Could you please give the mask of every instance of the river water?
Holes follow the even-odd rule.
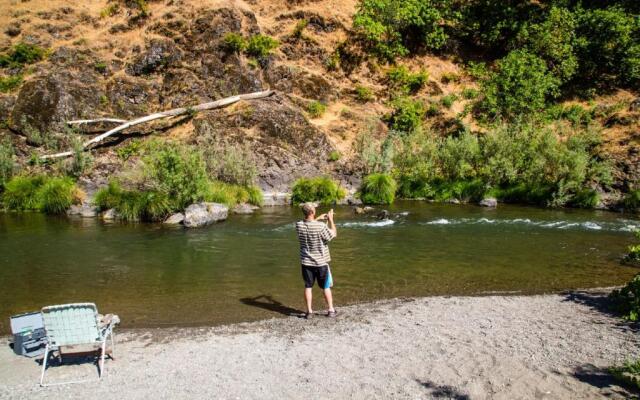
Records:
[[[124,327],[145,327],[210,325],[274,317],[302,309],[302,283],[298,261],[298,249],[293,223],[299,216],[298,209],[274,206],[249,216],[232,216],[225,222],[202,229],[167,228],[156,224],[136,224],[104,223],[95,219],[57,218],[31,213],[0,213],[0,332],[8,333],[8,316],[21,312],[37,310],[46,305],[75,302],[96,302],[100,311],[120,314]],[[339,236],[331,245],[336,306],[399,296],[512,294],[550,293],[579,288],[602,287],[623,284],[639,271],[619,264],[619,260],[634,239],[631,231],[640,227],[639,217],[606,212],[574,210],[554,210],[504,205],[492,210],[470,205],[447,205],[416,202],[399,202],[389,208],[390,220],[380,222],[371,216],[356,216],[348,206],[336,208]],[[322,309],[320,292],[315,290],[317,308]]]

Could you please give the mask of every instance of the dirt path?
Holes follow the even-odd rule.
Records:
[[[553,295],[518,297],[438,297],[388,301],[344,308],[336,320],[320,317],[307,321],[293,317],[216,328],[166,329],[125,332],[118,337],[117,361],[107,361],[107,374],[102,382],[45,388],[38,388],[39,367],[34,360],[14,356],[4,340],[0,349],[0,398],[46,398],[157,399],[162,398],[289,399],[308,398],[345,399],[396,398],[511,399],[626,398],[630,394],[612,382],[602,369],[629,356],[640,356],[638,333],[602,311],[597,297],[585,293],[570,296]],[[96,376],[95,365],[82,364],[49,368],[49,379]]]

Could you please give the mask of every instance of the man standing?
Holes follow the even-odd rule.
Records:
[[[323,289],[324,297],[328,307],[328,317],[336,317],[336,311],[333,306],[332,293],[331,294],[332,278],[329,268],[330,256],[328,243],[337,236],[337,232],[333,217],[333,210],[316,217],[316,210],[314,204],[304,203],[302,209],[305,219],[296,223],[296,229],[300,246],[300,253],[302,274],[305,285],[304,295],[307,309],[305,316],[308,319],[313,317],[312,300],[312,288],[316,280],[320,288]],[[318,220],[328,219],[328,226]]]

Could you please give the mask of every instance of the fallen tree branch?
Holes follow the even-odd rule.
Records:
[[[81,146],[84,151],[90,146],[99,142],[116,133],[124,130],[130,127],[163,118],[173,117],[185,114],[225,107],[241,100],[250,100],[262,98],[270,96],[275,92],[271,90],[250,93],[233,96],[207,103],[200,104],[192,107],[184,107],[173,109],[167,111],[156,113],[125,122],[110,130],[87,141]],[[64,152],[42,156],[41,159],[43,160],[67,157],[73,155],[73,150]]]
[[[127,122],[127,120],[112,118],[97,118],[99,119],[85,120],[79,120],[67,121],[66,123],[69,125],[74,125],[89,124],[107,122],[119,123],[123,123]]]

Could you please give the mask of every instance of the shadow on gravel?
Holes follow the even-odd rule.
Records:
[[[270,295],[260,295],[255,297],[250,297],[239,299],[243,304],[260,308],[273,312],[279,313],[283,315],[290,316],[295,316],[300,317],[305,314],[301,311],[287,306],[280,302],[276,300]]]
[[[573,373],[574,377],[582,382],[589,384],[602,390],[602,395],[605,397],[610,397],[632,399],[639,399],[638,395],[640,392],[631,387],[623,386],[607,371],[601,368],[598,368],[592,365],[586,365],[575,369]]]
[[[626,331],[636,332],[640,332],[640,325],[627,322],[621,319],[619,314],[613,311],[611,307],[611,302],[608,297],[608,292],[573,291],[571,292],[565,293],[565,298],[563,301],[573,302],[579,304],[584,305],[594,310],[609,316],[619,319],[620,322],[616,323],[616,328]]]
[[[431,398],[438,399],[466,400],[470,400],[470,397],[466,394],[460,392],[456,389],[450,386],[446,385],[437,385],[430,381],[423,381],[416,379],[419,384],[428,390]]]

